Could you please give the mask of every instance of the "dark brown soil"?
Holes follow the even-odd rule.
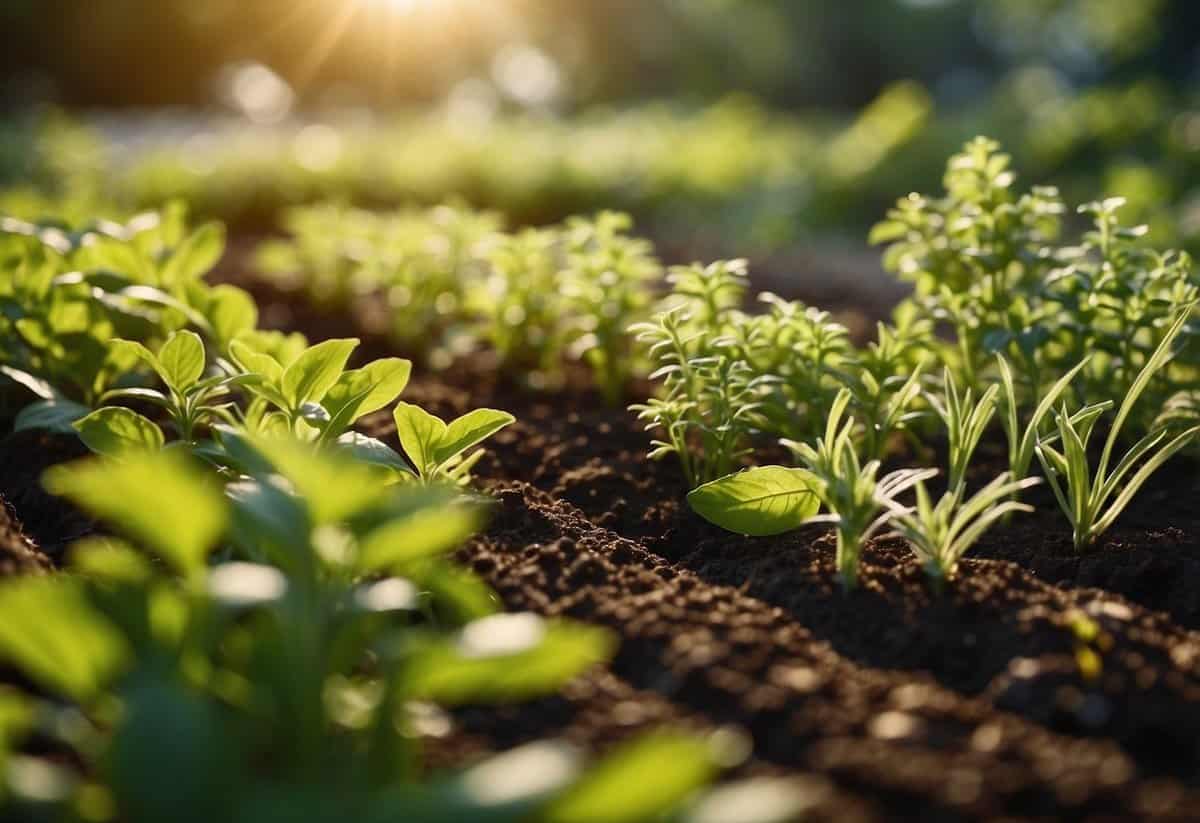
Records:
[[[43,554],[56,561],[61,560],[68,544],[91,532],[94,526],[91,520],[69,505],[47,493],[41,485],[41,476],[48,467],[87,455],[88,451],[77,438],[38,431],[23,431],[0,439],[0,493],[16,512],[24,532]]]
[[[476,476],[499,500],[492,526],[460,552],[461,559],[493,586],[506,606],[609,626],[622,641],[616,659],[554,697],[503,709],[467,708],[452,713],[453,727],[428,741],[434,764],[451,765],[528,740],[558,735],[598,751],[638,731],[667,724],[702,730],[736,727],[752,742],[752,754],[739,773],[801,776],[811,791],[813,820],[1200,819],[1200,611],[1200,474],[1195,463],[1178,461],[1147,488],[1100,546],[1081,556],[1072,550],[1068,530],[1043,489],[1033,496],[1039,512],[989,533],[945,592],[936,596],[901,542],[879,540],[866,552],[859,590],[845,595],[834,583],[832,539],[822,526],[775,538],[749,539],[727,534],[701,521],[683,505],[684,483],[674,465],[645,460],[647,437],[627,411],[608,408],[579,385],[559,395],[541,397],[519,392],[477,366],[434,378],[425,373],[406,392],[406,398],[444,416],[485,405],[511,410],[520,421],[494,438]],[[76,455],[77,444],[25,435],[0,442],[0,486],[30,533],[52,556],[91,524],[41,493],[35,481],[45,466]],[[259,289],[265,317],[321,337],[361,332],[345,319],[320,317],[283,296]],[[368,419],[365,429],[398,445],[388,413]],[[388,351],[385,339],[368,335],[365,347],[372,357]]]
[[[11,507],[0,494],[0,579],[17,575],[45,573],[52,568],[50,561],[26,536]]]

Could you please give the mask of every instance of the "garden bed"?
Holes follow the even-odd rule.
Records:
[[[662,724],[743,730],[754,748],[743,774],[801,776],[814,819],[1195,818],[1200,815],[1200,568],[1200,474],[1194,461],[1179,459],[1152,480],[1096,551],[1079,556],[1046,488],[1030,495],[1038,511],[987,533],[943,596],[933,595],[919,565],[900,541],[878,540],[865,553],[858,590],[845,594],[835,581],[832,534],[820,525],[760,540],[732,535],[702,521],[683,502],[688,487],[675,463],[646,460],[647,435],[629,411],[608,407],[578,380],[558,394],[532,394],[508,385],[479,361],[435,377],[424,371],[404,397],[443,417],[486,405],[511,411],[519,421],[492,439],[475,477],[497,500],[490,526],[458,556],[496,590],[506,607],[611,627],[621,641],[616,658],[555,696],[516,707],[455,709],[453,729],[429,742],[433,764],[450,765],[530,740],[560,736],[597,750]],[[52,559],[91,528],[88,519],[39,490],[41,470],[85,452],[70,438],[24,433],[0,443],[0,491],[16,516],[0,524],[0,571],[32,571],[43,567],[20,528]],[[289,295],[255,283],[240,283],[255,291],[265,323],[301,330],[314,340],[352,333],[365,339],[358,357],[404,354],[345,317],[322,317]],[[399,449],[390,413],[378,412],[360,428]],[[1002,443],[985,441],[977,471],[987,478],[989,449],[1001,455]]]

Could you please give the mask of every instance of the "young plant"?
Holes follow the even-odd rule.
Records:
[[[115,340],[114,347],[127,349],[142,362],[151,367],[165,386],[165,390],[142,388],[113,389],[102,396],[101,401],[131,400],[149,403],[162,409],[170,419],[179,439],[186,444],[196,445],[199,429],[221,423],[236,423],[232,404],[228,397],[232,389],[257,379],[252,375],[219,373],[206,379],[206,354],[203,341],[195,333],[185,330],[174,333],[156,354],[137,341]],[[132,449],[162,447],[164,440],[161,431],[155,422],[129,409],[118,406],[104,406],[76,422],[75,427],[84,443],[95,452],[116,457]]]
[[[1136,442],[1113,466],[1114,452],[1123,429],[1143,392],[1159,371],[1167,366],[1173,356],[1172,347],[1189,318],[1190,308],[1178,316],[1134,380],[1119,407],[1093,474],[1086,448],[1099,417],[1114,405],[1111,401],[1089,405],[1071,416],[1064,402],[1054,418],[1062,450],[1056,449],[1045,439],[1036,446],[1036,452],[1060,506],[1071,523],[1075,548],[1080,551],[1090,546],[1110,527],[1150,476],[1200,433],[1200,425],[1195,425],[1180,432],[1169,426],[1152,430]]]
[[[628,215],[612,212],[603,212],[591,220],[575,218],[567,222],[564,237],[567,264],[562,279],[563,294],[575,320],[571,351],[591,368],[596,385],[606,400],[614,406],[620,402],[635,371],[635,359],[629,328],[647,315],[653,301],[652,284],[661,278],[662,270],[649,242],[626,234],[633,222]]]
[[[502,369],[512,372],[524,372],[531,383],[537,387],[559,385],[568,336],[563,320],[567,310],[559,287],[560,253],[558,233],[551,229],[527,229],[516,234],[501,236],[487,254],[490,270],[486,280],[468,294],[467,308],[479,318],[477,334],[495,350]]]
[[[447,483],[460,486],[469,483],[471,470],[483,454],[483,450],[468,451],[515,421],[511,414],[491,409],[474,410],[448,423],[414,405],[402,402],[396,406],[394,416],[400,442],[415,471],[420,482],[425,485]]]
[[[346,364],[359,343],[358,339],[331,339],[308,348],[285,364],[266,352],[257,350],[247,343],[236,340],[231,347],[231,356],[243,370],[258,377],[246,386],[260,400],[246,413],[249,427],[267,431],[282,431],[326,445],[338,442],[358,419],[389,404],[404,390],[411,372],[411,362],[398,358],[387,358],[375,361],[360,369],[346,370]]]
[[[852,399],[849,390],[843,390],[834,401],[823,437],[814,445],[784,441],[815,477],[814,492],[829,514],[815,519],[834,523],[836,532],[836,567],[844,588],[856,588],[860,556],[865,543],[886,526],[895,517],[894,498],[918,483],[937,474],[935,469],[904,469],[879,477],[881,463],[875,459],[863,465],[855,448],[853,434],[856,425],[853,418],[842,419]]]
[[[421,490],[365,484],[334,487],[357,468],[294,441],[273,441],[266,450],[291,482],[280,520],[261,497],[226,493],[178,451],[157,452],[120,461],[91,460],[52,470],[47,486],[107,523],[118,537],[87,540],[72,548],[72,574],[15,579],[0,587],[0,658],[38,688],[38,694],[0,694],[0,763],[22,767],[39,778],[6,786],[3,808],[10,819],[74,819],[81,808],[135,823],[165,820],[241,820],[249,809],[274,809],[297,819],[400,819],[487,820],[601,819],[607,779],[624,786],[664,763],[687,774],[662,796],[650,790],[634,808],[638,819],[662,819],[712,775],[719,751],[683,735],[653,735],[615,753],[592,779],[572,751],[545,742],[489,760],[463,774],[430,774],[419,754],[423,720],[441,720],[442,707],[511,702],[551,693],[613,653],[613,640],[607,630],[530,614],[496,614],[493,597],[448,562],[449,553],[472,531],[476,515],[463,516],[463,504]],[[237,561],[209,565],[210,556],[228,540],[250,548],[281,544],[289,566]],[[328,508],[330,495],[344,501],[339,513]],[[16,706],[24,722],[11,723]]]
[[[1041,481],[1035,478],[1013,481],[1006,472],[996,478],[970,498],[965,500],[965,486],[952,484],[947,492],[934,505],[923,481],[916,484],[916,506],[910,508],[889,500],[886,507],[893,513],[892,523],[896,533],[906,539],[913,552],[922,563],[935,588],[940,591],[945,582],[955,575],[959,561],[974,544],[993,524],[1017,511],[1033,511],[1032,507],[1012,500],[1019,492]]]
[[[995,412],[996,400],[1000,387],[996,385],[990,386],[975,403],[973,390],[967,387],[960,393],[950,368],[945,368],[943,378],[944,397],[933,393],[926,393],[928,401],[947,429],[949,454],[948,489],[954,493],[960,493],[965,483],[966,471],[976,448]]]
[[[651,430],[663,431],[665,439],[652,441],[651,460],[674,454],[679,460],[689,489],[731,473],[746,450],[747,437],[761,424],[758,399],[760,380],[756,380],[749,366],[739,358],[727,339],[715,337],[709,325],[694,325],[684,306],[677,306],[657,315],[653,322],[635,325],[631,330],[659,367],[650,378],[663,380],[663,396],[631,407]]]
[[[1001,418],[1008,444],[1010,475],[1018,480],[1028,477],[1030,468],[1035,455],[1043,422],[1051,412],[1054,405],[1070,386],[1074,378],[1086,366],[1086,360],[1082,361],[1061,377],[1050,389],[1040,396],[1036,407],[1029,416],[1024,428],[1021,427],[1020,407],[1011,369],[1006,359],[1001,355],[996,355],[1001,378],[1003,412]]]

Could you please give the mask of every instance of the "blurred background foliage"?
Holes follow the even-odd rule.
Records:
[[[1153,220],[1157,240],[1200,246],[1200,4],[1191,0],[512,0],[6,0],[0,7],[0,102],[8,113],[0,125],[0,177],[27,188],[4,197],[8,210],[36,211],[44,194],[136,207],[183,195],[205,212],[257,229],[271,226],[282,205],[331,198],[379,205],[453,197],[503,211],[516,223],[550,221],[570,212],[609,206],[630,209],[657,228],[703,235],[717,227],[734,247],[773,248],[815,237],[856,238],[901,193],[936,187],[946,155],[980,132],[1002,139],[1027,182],[1056,183],[1072,201],[1119,192],[1131,200],[1126,217]]]

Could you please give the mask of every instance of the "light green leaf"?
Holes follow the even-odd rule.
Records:
[[[908,227],[903,223],[899,221],[883,221],[873,226],[870,231],[868,238],[868,245],[875,245],[891,242],[905,236],[908,231]]]
[[[206,556],[225,530],[228,519],[227,504],[213,479],[176,449],[155,453],[131,454],[121,461],[89,460],[52,468],[45,475],[44,484],[52,493],[66,497],[91,514],[110,523],[115,530],[146,545],[184,575],[195,575],[203,569]]]
[[[220,223],[209,223],[199,228],[185,239],[181,245],[176,249],[162,271],[162,282],[169,287],[177,286],[201,277],[210,271],[217,264],[225,249],[225,229]]]
[[[230,345],[230,353],[236,363],[246,372],[259,375],[272,384],[278,384],[284,372],[283,366],[271,355],[257,351],[241,340],[235,340]]]
[[[95,453],[115,458],[122,458],[132,454],[160,451],[164,445],[164,437],[160,428],[151,420],[131,410],[121,407],[104,407],[89,414],[73,424],[84,444]]]
[[[639,823],[650,820],[660,820],[676,809],[696,791],[711,781],[718,769],[711,742],[699,737],[667,732],[656,732],[624,745],[589,770],[581,781],[551,805],[544,817],[545,823]]]
[[[361,462],[373,464],[384,467],[394,472],[412,477],[413,470],[401,455],[380,440],[355,432],[347,432],[337,439],[337,450]]]
[[[253,440],[255,446],[292,485],[298,495],[307,505],[314,525],[338,523],[377,504],[390,493],[386,482],[391,473],[382,467],[353,460],[337,453],[319,452],[311,445],[288,438],[260,438]]]
[[[735,473],[700,486],[688,494],[688,501],[694,511],[710,522],[732,532],[754,536],[776,535],[796,528],[817,513],[819,501],[815,491],[817,479],[807,470],[777,466],[766,466]]]
[[[200,337],[192,331],[184,330],[173,333],[159,351],[158,360],[168,386],[182,394],[199,380],[204,371],[206,360],[204,345]]]
[[[400,442],[406,454],[416,467],[419,474],[424,476],[429,468],[436,465],[435,454],[447,431],[447,426],[441,419],[412,404],[400,402],[393,413]]]
[[[411,372],[412,365],[410,361],[398,358],[387,358],[372,362],[363,368],[345,372],[327,393],[322,403],[338,426],[334,438],[360,418],[382,408],[397,398],[407,385]]]
[[[399,571],[406,564],[442,555],[459,547],[480,526],[481,518],[479,510],[466,505],[443,505],[425,507],[406,517],[389,522],[367,535],[360,545],[358,559],[359,570],[365,572]]]
[[[493,615],[468,624],[460,633],[456,641],[436,643],[412,659],[406,686],[410,695],[449,705],[470,702],[505,702],[554,693],[566,683],[593,666],[608,659],[615,649],[615,638],[605,629],[562,621],[549,621],[530,613]]]
[[[283,395],[291,409],[297,409],[307,402],[320,402],[341,376],[350,356],[359,343],[358,339],[332,339],[313,346],[303,353],[284,371],[281,381]]]
[[[223,347],[227,347],[238,335],[255,329],[258,322],[258,309],[252,297],[242,289],[226,284],[215,286],[209,293],[209,301],[206,313],[216,339]]]
[[[0,585],[0,613],[5,616],[0,622],[0,657],[45,688],[79,701],[86,701],[96,696],[128,658],[129,648],[114,627],[91,606],[79,581],[68,577],[59,576],[17,579]]]
[[[463,415],[448,425],[433,453],[433,461],[439,465],[480,443],[502,429],[515,422],[514,416],[506,412],[490,409],[479,409]]]

